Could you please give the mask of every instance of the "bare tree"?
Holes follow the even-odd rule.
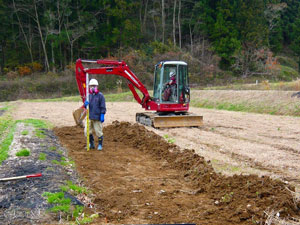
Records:
[[[147,17],[148,11],[147,13],[148,5],[148,1],[150,0],[146,0],[144,14],[143,23],[142,28],[143,26],[143,31],[147,30],[146,29],[146,23]]]
[[[165,2],[166,1],[162,0],[162,4],[161,8],[162,12],[162,42],[165,43]]]
[[[16,6],[15,1],[13,0],[13,10],[17,17],[18,23],[19,26],[25,40],[26,46],[29,52],[31,60],[31,62],[33,62],[32,45],[32,35],[30,23],[28,23],[28,25],[29,31],[27,33],[25,32],[23,24],[21,22],[19,15],[19,11]]]
[[[274,27],[276,27],[278,25],[279,21],[278,19],[280,18],[281,14],[282,11],[287,8],[287,4],[285,3],[279,3],[277,4],[268,4],[265,11],[264,10],[264,15],[266,19],[268,22],[269,26],[269,30],[272,31]]]
[[[48,34],[48,30],[47,27],[44,35],[42,29],[40,22],[40,19],[38,13],[37,5],[37,1],[35,0],[33,0],[34,14],[33,18],[37,25],[38,31],[40,37],[43,50],[44,53],[45,65],[48,72],[50,69],[48,57],[47,53],[46,44]]]
[[[176,8],[177,0],[174,0],[174,4],[173,17],[173,44],[175,48],[176,45]]]
[[[179,0],[178,13],[178,26],[179,40],[179,45],[180,49],[182,46],[181,44],[182,44],[181,38],[182,40],[181,33],[181,0]]]

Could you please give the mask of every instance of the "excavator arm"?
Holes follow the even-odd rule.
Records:
[[[151,98],[147,89],[130,69],[124,61],[118,62],[120,61],[104,60],[84,60],[78,59],[76,62],[76,78],[78,89],[80,93],[83,103],[86,98],[86,73],[93,74],[110,75],[114,75],[121,76],[127,79],[128,83],[128,86],[137,102],[142,105],[142,107],[148,110],[157,110],[157,104]],[[98,64],[100,67],[92,68],[85,68],[82,63],[89,63]],[[143,95],[142,100],[137,92],[135,88],[137,88]]]

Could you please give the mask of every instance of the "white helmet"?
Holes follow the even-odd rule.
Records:
[[[95,85],[98,86],[98,81],[95,79],[91,79],[89,83],[90,87],[91,85]]]
[[[175,71],[171,71],[169,74],[169,76],[170,78],[175,75],[176,75]]]

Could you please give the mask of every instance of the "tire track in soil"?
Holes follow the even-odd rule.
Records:
[[[286,166],[281,168],[270,165],[265,165],[265,164],[245,155],[232,152],[224,151],[219,145],[201,142],[198,142],[208,147],[212,150],[222,154],[228,156],[235,161],[254,169],[258,169],[262,171],[266,171],[275,176],[273,177],[278,177],[283,180],[291,182],[299,187],[300,183],[300,178],[296,175],[293,176],[289,171],[290,170],[298,171],[298,168],[293,166]],[[268,144],[262,141],[252,139],[238,136],[220,131],[214,130],[213,131],[209,128],[198,128],[207,131],[205,132],[210,132],[218,134],[224,137],[247,142],[252,143],[263,145],[270,146],[282,152],[286,152],[285,154],[292,158],[296,159],[300,157],[300,152],[296,149],[278,144]],[[243,128],[232,127],[220,126],[215,126],[218,127],[235,129],[239,129],[243,130]],[[285,137],[285,139],[292,140],[297,140],[299,139]],[[269,136],[265,135],[259,135],[264,137],[269,138]],[[279,136],[275,138],[280,138]],[[271,138],[275,137],[273,136]]]
[[[127,223],[181,223],[214,224],[246,224],[261,223],[265,220],[264,211],[268,209],[279,210],[281,217],[299,217],[299,211],[295,207],[291,194],[286,187],[294,191],[294,187],[289,186],[278,180],[273,180],[266,176],[260,177],[253,175],[246,176],[242,175],[236,175],[228,177],[215,173],[211,165],[193,151],[189,150],[181,150],[176,146],[168,143],[161,137],[137,124],[115,122],[104,128],[104,150],[101,152],[94,150],[86,152],[85,147],[85,140],[82,129],[77,127],[69,127],[55,128],[54,131],[62,143],[68,150],[70,155],[75,161],[77,170],[87,185],[93,190],[95,195],[95,210],[100,216],[95,224],[107,221],[114,224]]]

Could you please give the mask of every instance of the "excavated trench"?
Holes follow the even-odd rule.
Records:
[[[139,125],[116,121],[112,124],[104,128],[104,151],[91,150],[87,152],[85,146],[86,141],[81,128],[77,127],[69,127],[55,128],[54,133],[58,136],[60,141],[68,150],[68,154],[75,162],[77,171],[86,184],[95,194],[93,214],[95,211],[100,215],[95,224],[106,223],[118,224],[151,223],[185,223],[208,224],[262,224],[267,218],[265,212],[278,212],[279,218],[299,217],[300,213],[298,209],[300,205],[295,204],[291,191],[295,188],[278,180],[273,180],[268,177],[237,175],[228,178],[215,172],[211,165],[193,151],[180,149],[176,146],[169,143],[161,137]]]

